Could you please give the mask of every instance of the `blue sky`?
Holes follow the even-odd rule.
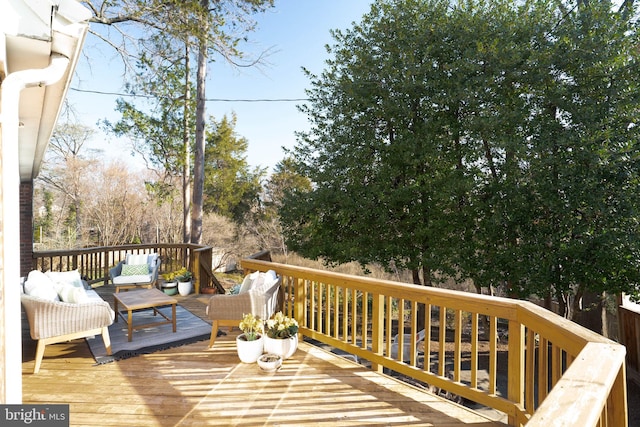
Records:
[[[268,65],[262,68],[236,69],[217,58],[208,67],[207,98],[232,99],[278,99],[305,98],[305,89],[309,88],[309,82],[302,72],[303,65],[317,75],[324,69],[327,56],[325,45],[334,43],[329,31],[333,29],[346,29],[368,12],[372,1],[368,0],[276,0],[274,8],[257,17],[258,30],[249,34],[250,39],[244,50],[255,53],[269,48],[272,53],[267,59]],[[301,102],[207,102],[207,114],[219,119],[234,112],[237,116],[236,132],[249,141],[247,159],[250,165],[271,168],[284,157],[282,146],[291,147],[295,144],[294,132],[308,129],[308,122],[295,106]],[[112,51],[89,36],[85,44],[83,57],[78,65],[72,88],[110,92],[122,92],[122,71],[119,60]],[[90,126],[103,119],[116,120],[120,117],[114,110],[117,96],[86,93],[70,90],[68,98],[79,114],[79,121]],[[101,149],[114,160],[123,160],[135,165],[141,164],[131,157],[128,142],[98,133],[91,145]]]

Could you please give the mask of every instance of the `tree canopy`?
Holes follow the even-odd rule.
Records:
[[[246,159],[246,152],[248,145],[246,138],[240,137],[235,133],[236,118],[234,114],[231,118],[225,116],[218,122],[214,121],[208,134],[205,155],[204,208],[206,213],[215,213],[229,218],[241,224],[245,216],[257,204],[261,189],[261,180],[265,171],[259,168],[250,169]]]
[[[422,273],[425,285],[440,277],[471,278],[478,287],[501,287],[508,295],[554,297],[564,302],[570,294],[579,298],[585,291],[637,293],[640,271],[638,128],[639,112],[638,37],[629,13],[612,10],[609,2],[560,3],[555,1],[514,2],[503,0],[452,2],[441,0],[377,0],[361,21],[346,31],[333,31],[335,43],[327,48],[332,57],[320,75],[310,74],[309,103],[300,108],[308,115],[312,130],[300,133],[293,154],[298,171],[313,183],[312,191],[290,193],[280,211],[288,246],[304,255],[339,263],[354,261],[406,268]]]

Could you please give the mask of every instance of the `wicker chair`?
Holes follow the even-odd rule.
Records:
[[[21,293],[21,299],[29,324],[31,338],[37,341],[34,370],[34,374],[39,372],[46,345],[92,336],[101,335],[108,354],[111,354],[111,346],[108,328],[114,321],[114,312],[106,301],[102,300],[94,290],[88,290],[89,301],[81,303],[70,303],[59,301],[50,301]]]
[[[250,313],[265,320],[271,317],[278,309],[281,278],[277,277],[273,271],[265,273],[256,272],[246,277],[238,294],[223,294],[213,295],[210,299],[206,311],[209,318],[212,322],[212,330],[209,344],[209,348],[213,347],[220,326],[237,327],[244,315]]]

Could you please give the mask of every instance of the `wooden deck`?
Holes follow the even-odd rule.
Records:
[[[346,425],[484,426],[504,426],[486,416],[385,375],[376,374],[362,366],[302,341],[294,357],[286,361],[278,372],[271,374],[262,373],[257,366],[239,363],[234,340],[237,330],[218,338],[213,349],[208,350],[207,341],[97,366],[85,341],[81,340],[48,346],[40,373],[32,375],[35,344],[23,327],[23,403],[61,403],[70,404],[70,426],[168,426],[241,425],[245,426],[282,425],[298,426],[311,425]],[[205,296],[177,297],[180,304],[202,316]]]

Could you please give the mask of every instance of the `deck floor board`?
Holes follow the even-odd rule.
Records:
[[[262,373],[256,364],[241,364],[235,351],[236,330],[218,338],[213,349],[208,349],[206,341],[97,366],[86,342],[81,340],[47,346],[40,373],[32,374],[35,344],[23,326],[23,402],[32,404],[63,403],[70,405],[70,426],[200,426],[204,425],[281,426],[356,426],[401,425],[450,427],[471,425],[487,427],[504,425],[469,409],[388,376],[380,374],[305,342],[301,342],[295,355],[286,361],[277,373]],[[183,305],[199,304],[197,295]]]

